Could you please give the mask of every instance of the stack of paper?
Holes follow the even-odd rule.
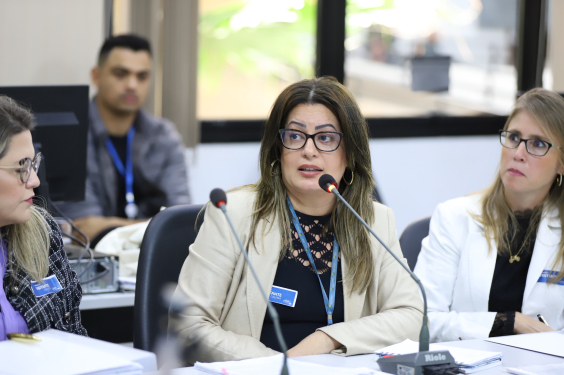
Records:
[[[501,359],[504,355],[500,352],[493,352],[454,347],[442,346],[438,344],[431,344],[429,351],[448,350],[454,358],[457,365],[467,373],[471,373],[501,365]],[[380,357],[387,355],[397,355],[408,354],[418,352],[419,348],[419,343],[408,339],[400,343],[375,351],[375,354]]]
[[[223,375],[279,375],[282,367],[283,354],[272,356],[245,360],[208,363],[203,363],[197,362],[194,367],[199,370],[212,374]],[[329,374],[336,375],[389,375],[389,374],[366,368],[358,368],[354,369],[348,368],[340,368],[332,367],[290,359],[288,361],[289,373],[293,375],[325,375]]]
[[[82,345],[72,340],[65,340],[58,335],[54,335],[49,331],[33,334],[40,338],[41,342],[25,343],[9,340],[0,342],[0,373],[4,375],[20,374],[65,375],[93,374],[100,375],[116,374],[125,375],[141,375],[144,369],[140,364],[126,360],[112,354],[86,345]]]

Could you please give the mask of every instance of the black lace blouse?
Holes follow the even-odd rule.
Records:
[[[298,291],[295,307],[290,307],[279,304],[273,304],[279,315],[284,337],[289,349],[294,346],[317,329],[327,325],[327,315],[323,298],[318,279],[311,265],[293,224],[291,223],[293,243],[293,250],[288,249],[287,255],[279,262],[273,285],[293,290]],[[311,216],[295,211],[314,258],[315,264],[328,297],[331,272],[334,232],[330,229],[323,232],[330,222],[331,215],[321,216]],[[333,314],[333,323],[344,322],[344,306],[341,264],[339,260],[337,279],[335,306]],[[266,313],[261,334],[261,342],[274,350],[281,350],[275,336],[273,322]]]

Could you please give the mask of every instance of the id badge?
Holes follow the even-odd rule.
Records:
[[[50,294],[55,293],[63,289],[56,276],[52,274],[52,276],[46,278],[40,283],[33,281],[31,282],[31,286],[36,297],[41,297]]]
[[[298,292],[293,290],[276,286],[272,286],[269,299],[270,302],[276,303],[291,307],[294,307],[297,299]]]
[[[538,280],[539,283],[547,283],[558,274],[558,271],[544,270],[543,271],[539,279]],[[559,285],[564,285],[564,278],[555,284]]]

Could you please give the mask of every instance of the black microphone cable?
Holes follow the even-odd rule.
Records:
[[[60,208],[56,206],[50,198],[46,198],[50,208],[51,207],[57,211],[57,214],[70,224],[71,228],[84,238],[84,242],[71,234],[66,233],[61,230],[62,236],[69,238],[80,244],[84,250],[77,259],[77,265],[79,265],[87,252],[90,256],[87,263],[80,272],[77,272],[77,277],[81,284],[87,284],[91,282],[96,281],[106,276],[111,270],[109,266],[104,262],[99,263],[105,270],[92,278],[80,281],[80,279],[90,268],[94,262],[94,254],[93,250],[90,246],[90,240],[88,236],[77,227],[75,225],[69,217],[62,212]]]
[[[74,237],[69,237],[77,242],[83,246],[84,250],[76,261],[80,262],[88,251],[92,252],[90,245],[91,243],[89,237],[77,227],[69,217],[61,211],[61,209],[55,205],[53,201],[49,198],[47,198],[48,202],[50,207],[54,208],[58,212],[56,213],[65,220],[70,225],[72,229],[84,238],[84,241],[79,240]],[[89,264],[87,268],[91,265]]]
[[[273,321],[277,340],[283,353],[283,365],[281,371],[281,375],[287,375],[289,374],[287,362],[287,346],[282,334],[282,332],[279,321],[279,316],[269,300],[250,261],[247,253],[227,213],[226,207],[227,199],[226,193],[221,188],[215,188],[210,194],[210,200],[212,204],[223,212],[227,220],[241,250],[263,297],[267,304],[267,309],[272,320]]]

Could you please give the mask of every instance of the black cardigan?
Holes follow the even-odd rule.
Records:
[[[20,267],[16,275],[17,282],[12,276],[14,265],[11,258],[3,280],[4,291],[10,303],[24,318],[31,334],[52,328],[77,334],[87,336],[87,332],[82,325],[79,307],[82,294],[82,290],[75,272],[70,266],[63,244],[60,231],[58,225],[50,215],[46,214],[45,218],[49,227],[50,246],[49,255],[49,267],[48,276],[55,275],[63,288],[61,291],[37,298],[32,289],[30,276]]]

